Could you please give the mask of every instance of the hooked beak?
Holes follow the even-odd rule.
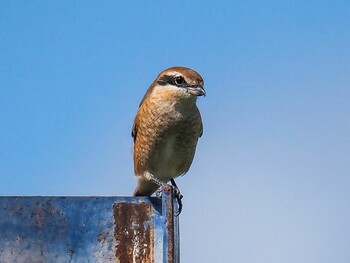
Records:
[[[191,86],[193,87],[189,86],[191,87],[187,87],[187,92],[193,95],[198,96],[205,96],[206,94],[206,93],[203,87],[201,86]]]

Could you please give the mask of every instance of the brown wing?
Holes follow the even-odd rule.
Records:
[[[135,142],[137,134],[137,131],[138,127],[136,123],[136,117],[133,123],[131,134],[132,138],[133,136],[133,141]]]
[[[137,115],[134,120],[134,122],[132,128],[131,134],[133,138],[134,142],[135,142],[137,135],[138,127],[137,122],[138,124]],[[155,84],[155,81],[149,88],[146,92],[139,105],[139,110],[140,108],[143,103],[147,98],[152,91]]]

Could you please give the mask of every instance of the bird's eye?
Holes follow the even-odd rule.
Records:
[[[183,77],[182,76],[178,76],[174,78],[175,82],[176,85],[180,85],[184,84],[185,81]]]

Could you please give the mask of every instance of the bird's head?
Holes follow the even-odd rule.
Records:
[[[172,67],[161,72],[158,76],[154,83],[161,89],[162,88],[166,89],[171,90],[178,95],[185,98],[190,97],[205,96],[206,93],[203,87],[204,86],[204,82],[201,76],[195,71],[191,69],[183,67]]]

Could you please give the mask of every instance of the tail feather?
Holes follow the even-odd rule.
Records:
[[[147,180],[141,179],[139,179],[135,190],[133,194],[133,196],[151,196],[159,187],[158,185],[154,183]]]

